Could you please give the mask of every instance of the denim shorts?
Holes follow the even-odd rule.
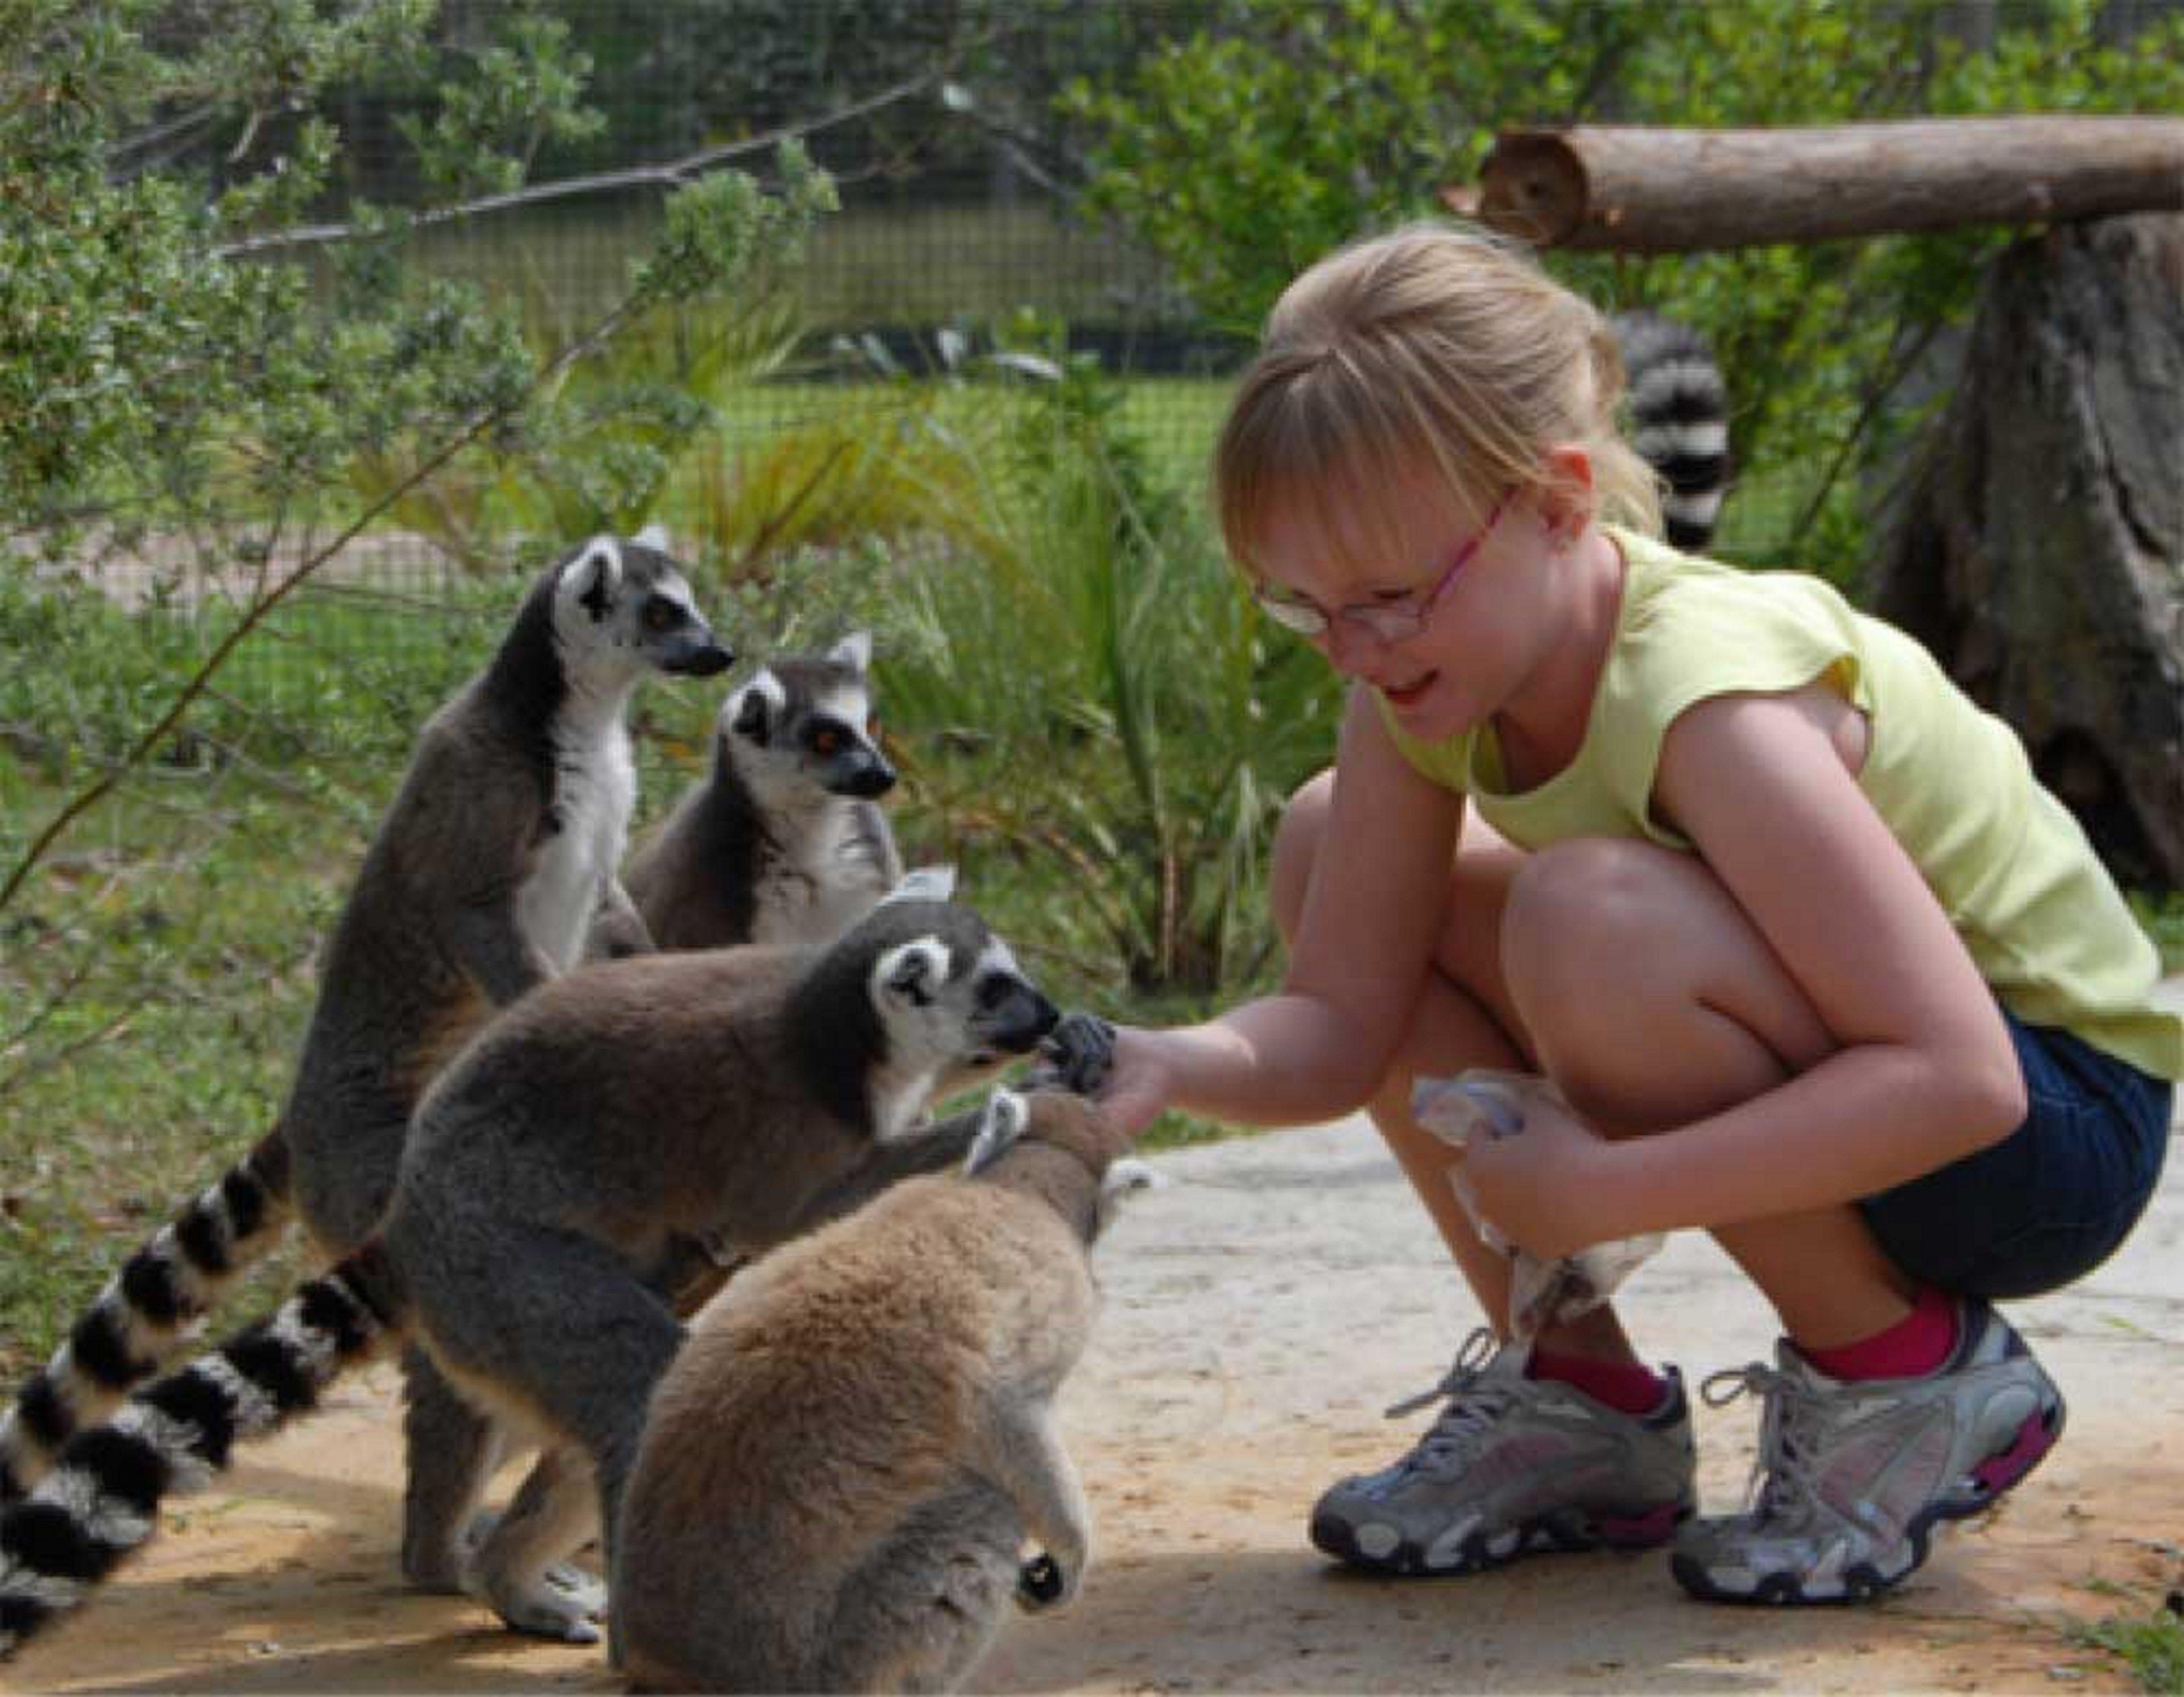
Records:
[[[2028,1297],[2058,1289],[2085,1276],[2118,1248],[2146,1208],[2159,1176],[2170,1133],[2173,1086],[2059,1029],[2028,1025],[2003,1011],[2026,1085],[2028,1111],[2024,1122],[1997,1143],[1858,1203],[1889,1257],[1914,1278],[1948,1292],[1998,1299]]]

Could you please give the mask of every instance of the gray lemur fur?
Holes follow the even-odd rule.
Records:
[[[694,606],[683,576],[649,532],[632,539],[594,537],[538,577],[489,664],[427,720],[400,787],[370,844],[320,961],[320,985],[288,1097],[273,1130],[131,1259],[0,1423],[0,1502],[28,1490],[68,1436],[157,1369],[159,1356],[215,1302],[222,1288],[282,1237],[291,1200],[329,1259],[358,1247],[376,1224],[392,1194],[411,1112],[447,1057],[494,1011],[569,969],[602,908],[642,929],[615,877],[634,794],[625,706],[638,682],[652,673],[716,674],[732,660]],[[421,1583],[452,1583],[451,1531],[430,1527],[409,1538],[404,1564]]]
[[[941,1691],[957,1688],[990,1643],[1009,1605],[1039,1609],[1074,1596],[1089,1561],[1090,1531],[1084,1489],[1056,1431],[1052,1398],[1085,1347],[1096,1303],[1087,1256],[1116,1192],[1137,1181],[1142,1164],[1120,1159],[1129,1141],[1085,1098],[1044,1091],[1025,1097],[995,1091],[965,1173],[912,1178],[844,1219],[760,1257],[703,1310],[656,1391],[622,1510],[610,1591],[625,1672],[644,1689],[710,1691]]]
[[[755,1253],[857,1205],[897,1179],[961,1161],[977,1130],[977,1115],[929,1124],[931,1099],[1034,1045],[1056,1024],[1056,1012],[974,912],[910,896],[886,902],[830,946],[658,953],[593,964],[543,985],[494,1019],[435,1081],[415,1114],[393,1205],[380,1233],[220,1349],[144,1388],[105,1426],[78,1433],[31,1497],[0,1514],[0,1654],[84,1599],[96,1583],[152,1534],[160,1499],[225,1465],[234,1443],[277,1428],[350,1363],[412,1340],[430,1352],[437,1406],[412,1405],[413,1431],[439,1449],[436,1501],[410,1504],[443,1526],[464,1523],[504,1436],[542,1443],[549,1453],[465,1563],[463,1584],[517,1627],[586,1642],[595,1636],[600,1588],[557,1577],[558,1566],[604,1525],[609,1545],[650,1393],[684,1335],[659,1287],[677,1240],[718,1241]]]
[[[872,737],[871,637],[861,632],[847,636],[822,656],[784,656],[763,666],[726,697],[716,720],[711,768],[631,856],[623,879],[657,947],[673,949],[827,940],[855,922],[900,881],[903,868],[878,798],[894,787],[897,774]]]

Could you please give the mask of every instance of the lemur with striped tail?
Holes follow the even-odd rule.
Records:
[[[1702,550],[1708,544],[1730,481],[1728,398],[1724,381],[1707,343],[1693,328],[1651,312],[1635,310],[1613,315],[1609,321],[1624,365],[1632,446],[1654,469],[1665,485],[1662,504],[1667,540],[1680,549]]]
[[[403,1343],[423,1348],[436,1365],[438,1501],[421,1505],[438,1524],[463,1525],[504,1438],[529,1436],[549,1452],[465,1562],[462,1585],[515,1627],[581,1642],[594,1639],[604,1592],[561,1565],[604,1526],[610,1565],[619,1502],[653,1391],[684,1335],[660,1291],[662,1271],[688,1241],[720,1241],[755,1253],[860,1203],[896,1179],[961,1162],[977,1131],[978,1115],[928,1122],[931,1100],[1040,1042],[1057,1013],[976,913],[962,907],[909,897],[888,901],[832,945],[655,953],[594,963],[541,985],[493,1020],[432,1084],[415,1115],[391,1209],[377,1234],[231,1343],[135,1394],[109,1425],[79,1432],[30,1497],[0,1513],[0,1654],[74,1607],[154,1529],[159,1503],[226,1464],[235,1443],[277,1429],[350,1365]]]
[[[766,663],[726,697],[716,719],[710,769],[633,852],[622,876],[656,946],[671,949],[827,940],[861,918],[900,880],[904,868],[878,799],[896,784],[896,771],[874,741],[870,634],[857,631],[821,654],[783,656]]]
[[[320,986],[290,1091],[272,1130],[131,1257],[0,1420],[0,1502],[19,1498],[37,1482],[68,1437],[157,1369],[159,1358],[210,1309],[232,1279],[281,1241],[292,1204],[329,1260],[361,1244],[387,1208],[412,1110],[447,1057],[493,1013],[573,965],[600,910],[639,936],[643,925],[616,879],[635,791],[625,706],[638,682],[651,673],[716,674],[731,663],[655,532],[627,540],[602,534],[576,548],[537,578],[488,665],[434,713],[421,732],[402,784],[370,843],[320,963]],[[452,1583],[450,1540],[436,1531],[410,1554],[411,1577],[424,1584]]]

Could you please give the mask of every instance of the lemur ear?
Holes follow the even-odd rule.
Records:
[[[619,544],[613,536],[602,534],[591,539],[578,555],[563,569],[560,581],[560,592],[585,609],[595,622],[604,619],[621,584],[622,563]]]
[[[668,536],[663,526],[656,522],[645,525],[632,539],[637,544],[664,554],[671,551]]]
[[[788,692],[771,670],[761,669],[724,701],[719,720],[734,733],[762,747],[768,743],[775,719],[786,709]]]
[[[829,654],[830,660],[851,667],[861,673],[868,671],[872,650],[872,637],[869,631],[851,632],[838,642]]]
[[[996,1088],[989,1097],[962,1169],[965,1176],[976,1176],[1018,1141],[1028,1125],[1029,1107],[1022,1095],[1004,1088]]]
[[[938,936],[928,935],[899,946],[882,954],[873,970],[872,981],[876,992],[900,997],[916,1007],[930,1005],[948,976],[952,959],[948,947]]]
[[[916,868],[906,871],[896,885],[881,898],[882,903],[900,901],[949,902],[953,898],[956,879],[956,868],[950,863],[940,863]]]

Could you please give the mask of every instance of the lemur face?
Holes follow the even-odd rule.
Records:
[[[955,1086],[1011,1057],[1029,1052],[1058,1021],[1058,1011],[1022,970],[1007,946],[971,909],[948,903],[901,898],[885,902],[850,934],[870,954],[869,991],[886,1031],[891,1063],[933,1071]]]
[[[771,795],[785,796],[794,787],[812,787],[831,795],[875,799],[894,787],[898,774],[879,749],[867,671],[871,650],[869,635],[857,632],[822,656],[783,658],[761,669],[724,701],[717,725],[722,750],[753,786]]]
[[[662,549],[665,536],[649,528],[633,539],[600,534],[576,550],[560,568],[554,602],[554,628],[566,663],[578,673],[632,675],[647,669],[693,676],[715,675],[730,665],[733,655],[716,637],[697,608],[684,575]]]

